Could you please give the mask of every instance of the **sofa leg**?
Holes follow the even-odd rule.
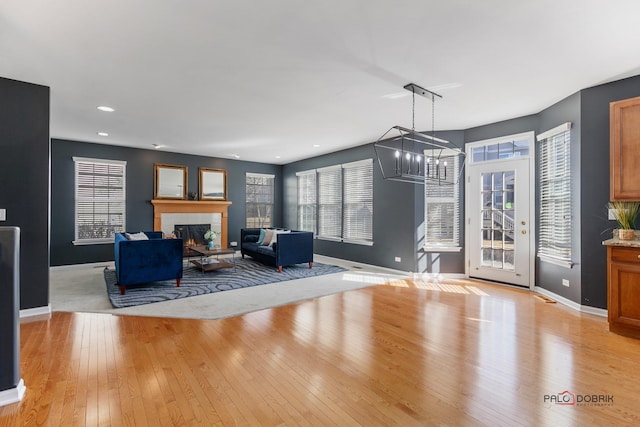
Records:
[[[178,278],[176,280],[176,286],[179,287],[180,287],[180,284],[181,280],[182,279]]]
[[[313,262],[309,262],[309,267],[311,270]]]
[[[121,295],[125,295],[126,291],[126,287],[121,285],[119,285],[120,293]]]
[[[246,258],[245,257],[245,255],[243,252],[242,254],[242,259]]]
[[[280,272],[281,273],[283,269],[283,267],[282,266],[278,266],[278,272]]]

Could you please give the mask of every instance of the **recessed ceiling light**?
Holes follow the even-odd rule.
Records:
[[[240,155],[239,154],[235,154],[233,153],[228,155],[234,158],[239,159],[240,157]]]
[[[276,159],[280,159],[282,157],[278,155],[275,156]]]
[[[164,145],[160,144],[153,143],[152,146],[156,149],[158,149],[164,147]]]
[[[106,106],[98,106],[97,109],[104,112],[114,112],[115,110],[113,108]]]
[[[105,132],[97,132],[97,135],[100,136],[105,137],[109,136],[109,133]]]
[[[320,144],[313,144],[314,149],[315,148],[319,148],[320,146]]]

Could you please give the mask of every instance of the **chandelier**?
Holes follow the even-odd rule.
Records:
[[[442,96],[410,82],[403,88],[412,92],[412,129],[397,125],[392,127],[381,136],[374,145],[374,150],[384,179],[419,184],[423,184],[427,181],[433,181],[440,185],[450,185],[457,184],[461,175],[464,164],[465,152],[448,141],[435,136],[435,97],[442,98]],[[415,94],[430,98],[432,106],[431,134],[415,131]]]

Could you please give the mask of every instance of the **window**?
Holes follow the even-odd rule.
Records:
[[[317,233],[319,237],[341,240],[342,236],[342,170],[340,165],[318,169],[318,229]]]
[[[372,159],[360,161],[297,173],[298,179],[298,228],[309,231],[315,231],[318,237],[324,239],[369,245],[373,243],[372,223],[373,213],[373,163]]]
[[[260,228],[273,226],[274,194],[274,187],[275,175],[251,173],[246,173],[246,226],[250,228]]]
[[[537,136],[539,144],[539,167],[538,171],[539,199],[539,231],[538,256],[543,260],[564,266],[571,267],[571,220],[572,216],[571,203],[570,143],[570,131],[571,123],[566,123]]]
[[[357,241],[368,242],[372,240],[373,192],[373,162],[371,160],[367,161],[356,162],[343,165],[343,238],[348,241]]]
[[[316,202],[317,198],[316,189],[316,170],[297,172],[298,190],[298,229],[306,231],[316,232]]]
[[[75,165],[75,239],[73,243],[77,245],[101,243],[114,243],[114,233],[125,231],[126,171],[126,162],[108,160],[73,157]]]
[[[440,171],[430,171],[430,175],[439,176],[439,179],[425,179],[425,249],[460,248],[460,188],[457,182],[460,172],[460,157],[453,152],[445,151],[440,153],[437,166],[435,160],[428,163],[434,165],[430,168],[438,168]],[[424,151],[425,158],[428,162],[431,151]],[[450,170],[445,172],[447,165]]]

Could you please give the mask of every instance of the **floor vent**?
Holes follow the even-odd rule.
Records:
[[[555,301],[550,298],[540,294],[536,294],[535,297],[541,300],[546,303],[556,303],[556,301]]]

